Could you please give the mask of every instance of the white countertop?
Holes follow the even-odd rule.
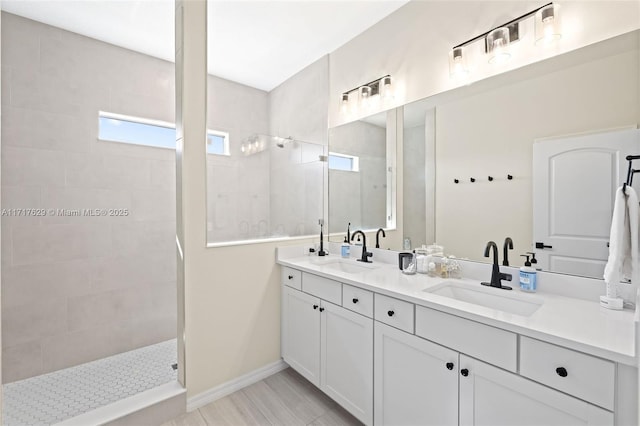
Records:
[[[516,275],[512,284],[520,299],[543,302],[541,307],[529,317],[517,315],[430,293],[425,291],[447,280],[440,278],[433,278],[422,274],[406,275],[399,270],[397,264],[374,262],[372,268],[362,272],[350,273],[338,271],[323,264],[341,257],[333,255],[325,257],[311,256],[299,256],[300,251],[295,254],[289,249],[286,256],[279,249],[277,262],[283,265],[396,298],[534,338],[540,339],[576,350],[625,364],[638,366],[635,356],[635,337],[634,312],[629,310],[615,311],[602,308],[597,301],[568,297],[548,292],[526,293],[519,290]],[[352,258],[345,261],[361,264]],[[470,280],[469,283],[478,283]]]

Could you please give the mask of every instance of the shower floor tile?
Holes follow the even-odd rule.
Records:
[[[177,380],[177,372],[171,366],[177,362],[177,343],[175,339],[50,373],[3,385],[3,426],[49,425],[53,424],[164,384]]]

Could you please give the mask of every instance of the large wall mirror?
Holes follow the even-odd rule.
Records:
[[[511,266],[522,266],[521,253],[535,252],[543,270],[600,278],[608,255],[608,242],[614,192],[625,180],[627,169],[626,155],[640,154],[640,80],[639,55],[640,33],[635,31],[463,87],[406,105],[398,115],[403,117],[403,166],[402,217],[397,226],[403,238],[396,238],[392,249],[403,250],[402,241],[409,238],[412,247],[435,242],[445,247],[446,253],[476,261],[490,261],[482,256],[486,242],[492,240],[502,246],[506,236],[513,239],[514,249],[509,251]],[[330,217],[335,208],[330,197]],[[550,247],[536,248],[536,242]],[[640,190],[637,178],[634,187]]]

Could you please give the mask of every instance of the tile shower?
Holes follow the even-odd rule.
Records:
[[[39,424],[55,422],[94,408],[100,394],[102,404],[166,381],[175,381],[176,343],[175,193],[175,153],[171,150],[98,140],[98,111],[115,111],[121,114],[174,122],[174,64],[3,12],[2,19],[2,336],[5,424]],[[156,345],[162,345],[155,376],[141,367],[134,376],[137,382],[122,389],[109,382],[105,365],[116,371],[127,371],[134,359],[145,358]],[[64,213],[78,209],[128,209],[126,216],[80,216]],[[95,400],[86,404],[81,395],[63,383],[89,383]],[[56,398],[65,402],[48,414],[31,410],[25,401],[35,401],[41,408]],[[41,419],[25,419],[29,413],[37,413]]]

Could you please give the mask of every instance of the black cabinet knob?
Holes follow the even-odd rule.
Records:
[[[290,280],[294,279],[293,278],[293,275],[289,275],[288,278]]]
[[[462,376],[467,377],[469,374],[469,370],[467,369],[461,369],[460,372]]]
[[[358,303],[359,300],[357,298],[353,298],[352,300],[354,304]]]
[[[319,311],[320,309],[320,312],[322,312],[326,309],[322,307],[320,307]]]
[[[454,363],[450,362],[448,362],[446,363],[446,367],[448,370],[452,370],[454,367]]]
[[[393,310],[389,310],[388,312],[388,316],[391,317],[394,315],[394,311]]]
[[[568,373],[566,369],[563,367],[560,367],[556,368],[556,373],[561,377],[567,377]]]
[[[318,308],[318,305],[315,305],[314,303],[313,308],[314,310]]]

